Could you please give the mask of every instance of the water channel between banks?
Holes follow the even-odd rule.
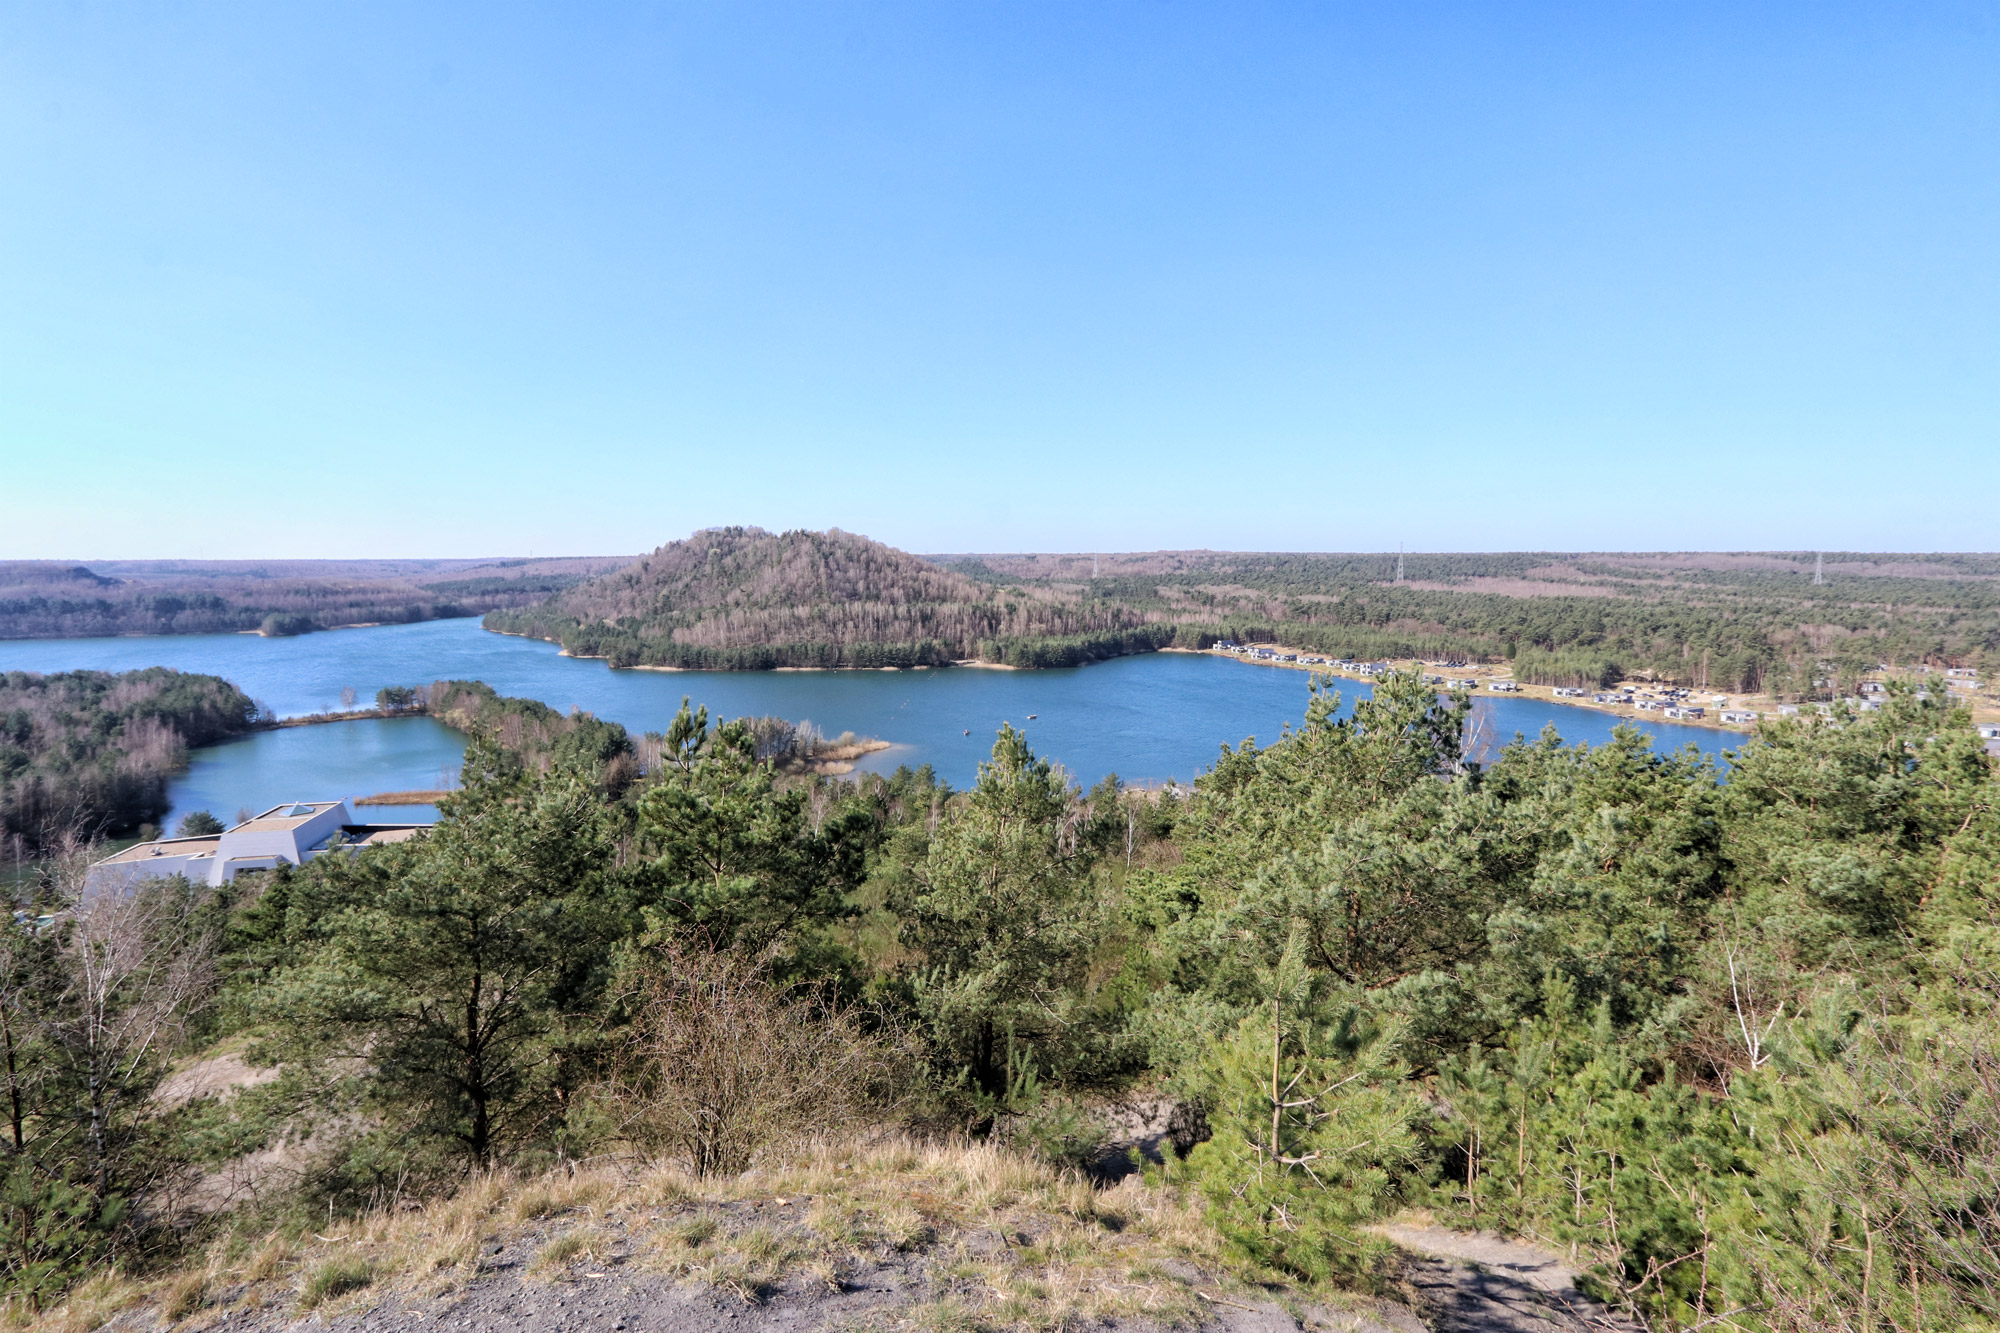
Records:
[[[0,641],[0,671],[126,670],[157,665],[224,676],[284,717],[340,709],[345,688],[366,702],[379,688],[449,679],[481,679],[503,694],[535,698],[564,711],[578,707],[638,732],[664,730],[685,695],[720,717],[771,714],[892,742],[856,766],[871,772],[927,763],[953,785],[968,785],[1003,721],[1025,728],[1037,752],[1057,760],[1086,785],[1113,771],[1129,781],[1191,780],[1214,763],[1221,747],[1251,737],[1268,744],[1305,713],[1308,675],[1202,654],[1151,654],[1061,670],[1013,671],[961,668],[900,671],[672,672],[609,669],[603,662],[563,657],[553,644],[489,633],[468,619],[334,631],[280,639],[234,634]],[[199,807],[228,820],[241,808],[261,809],[282,801],[433,788],[456,769],[464,738],[428,718],[333,723],[265,731],[198,752],[172,790],[170,822]],[[1602,744],[1619,720],[1603,712],[1538,699],[1479,697],[1475,723],[1488,743],[1536,733],[1552,722],[1566,741]],[[1664,749],[1690,745],[1716,755],[1743,742],[1735,733],[1646,721],[1634,723]],[[366,807],[370,820],[430,817],[430,807]],[[1337,685],[1348,703],[1371,692],[1365,682],[1342,680]]]

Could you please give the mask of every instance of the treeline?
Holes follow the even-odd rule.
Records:
[[[1395,557],[1189,554],[1159,572],[1116,574],[1087,582],[1087,595],[1128,605],[1143,615],[1224,626],[1332,655],[1512,660],[1525,651],[1584,654],[1633,673],[1738,692],[1768,689],[1810,696],[1814,680],[1837,674],[1849,679],[1878,662],[1975,664],[2000,661],[2000,582],[1992,579],[1991,557],[1829,557],[1819,586],[1813,555],[1792,557],[1790,569],[1771,557],[1745,558],[1746,568],[1701,566],[1702,557],[1604,557],[1588,561],[1558,554],[1406,556],[1404,582],[1395,581]],[[1065,587],[1062,576],[1026,580],[1028,587]],[[1477,579],[1506,580],[1508,592],[1485,591]],[[1929,578],[1896,572],[1923,565]]]
[[[124,835],[164,817],[168,779],[185,765],[188,747],[215,743],[248,730],[258,719],[259,707],[234,686],[218,677],[151,668],[118,674],[83,671],[47,675],[25,672],[0,673],[0,841],[15,859],[36,855],[65,841]]]
[[[1535,685],[1592,688],[1607,688],[1625,677],[1625,670],[1617,660],[1584,650],[1546,650],[1536,646],[1518,649],[1513,660],[1513,675],[1516,680]]]
[[[1209,646],[1213,638],[1194,627],[1159,624],[1103,633],[982,640],[976,645],[975,656],[982,661],[1022,668],[1072,667],[1111,657],[1158,651],[1167,647],[1199,648]]]
[[[907,643],[855,642],[799,642],[714,646],[685,643],[632,628],[583,624],[555,628],[527,613],[495,613],[485,617],[486,628],[544,638],[544,632],[554,635],[571,656],[606,659],[613,667],[656,666],[688,670],[768,670],[783,667],[820,668],[906,668],[949,665],[959,657],[957,645],[930,638]]]
[[[588,574],[572,570],[428,581],[394,561],[395,573],[324,576],[267,573],[251,568],[172,567],[128,577],[107,577],[84,567],[32,562],[0,563],[0,639],[257,631],[275,637],[356,624],[399,624],[478,615],[492,609],[526,605],[582,581]],[[349,562],[355,570],[365,570],[370,562]],[[616,562],[582,562],[600,569]]]
[[[204,592],[135,592],[128,596],[63,597],[44,594],[0,595],[0,638],[90,637],[129,634],[178,634],[256,631],[275,637],[358,623],[398,624],[479,614],[480,610],[453,601],[401,594],[392,601],[377,600],[381,595],[297,587],[278,591],[265,590],[237,599]]]
[[[1519,597],[1388,585],[1336,588],[1290,600],[1271,598],[1255,618],[1224,618],[1208,606],[1189,605],[1182,615],[1217,626],[1231,637],[1266,639],[1340,657],[1452,659],[1491,662],[1512,660],[1525,650],[1588,653],[1631,670],[1737,691],[1756,690],[1783,660],[1778,647],[1759,625],[1689,604],[1640,603],[1593,597]]]
[[[1487,660],[1489,645],[1472,638],[1442,634],[1416,634],[1387,630],[1267,620],[1227,622],[1202,627],[1207,637],[1242,642],[1273,642],[1337,658],[1364,660],[1414,659],[1429,660]]]

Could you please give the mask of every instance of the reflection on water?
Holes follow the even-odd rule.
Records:
[[[166,827],[171,830],[189,811],[204,809],[229,824],[243,811],[258,812],[285,801],[355,798],[387,791],[440,789],[455,786],[464,746],[463,736],[428,718],[396,718],[280,728],[192,752],[189,770],[172,784]],[[357,819],[375,823],[426,822],[436,819],[435,806],[356,806]]]
[[[684,695],[718,715],[772,714],[893,742],[860,765],[876,772],[926,762],[957,786],[969,783],[1003,720],[1025,728],[1036,751],[1061,761],[1078,780],[1090,784],[1112,771],[1129,780],[1190,780],[1216,760],[1220,746],[1253,737],[1267,744],[1305,713],[1306,673],[1205,655],[1157,654],[1056,671],[947,670],[737,673],[625,671],[562,656],[554,645],[485,632],[471,619],[273,638],[227,635],[0,642],[0,670],[131,669],[155,664],[222,675],[284,716],[338,709],[345,689],[367,702],[381,687],[455,678],[484,680],[503,694],[533,697],[564,711],[577,706],[640,732],[665,729]],[[260,809],[282,800],[435,787],[441,769],[456,768],[462,740],[423,718],[281,729],[202,752],[172,794],[176,813],[203,807],[226,819],[241,805]],[[1533,736],[1552,721],[1566,740],[1603,743],[1616,721],[1608,714],[1536,699],[1488,697],[1479,702],[1486,737]],[[1734,733],[1648,721],[1636,724],[1663,747],[1693,744],[1711,754],[1742,742]],[[1365,682],[1341,681],[1338,687],[1349,702],[1370,692]],[[396,816],[383,807],[356,812],[385,821]]]

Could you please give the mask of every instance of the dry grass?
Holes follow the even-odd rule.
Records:
[[[64,1304],[55,1310],[33,1321],[33,1328],[53,1333],[91,1333],[116,1314],[144,1297],[145,1289],[113,1269],[92,1277],[71,1290]]]
[[[162,1292],[159,1301],[159,1309],[162,1319],[171,1322],[178,1322],[199,1310],[207,1303],[211,1274],[199,1270],[182,1274],[171,1280]]]
[[[369,1214],[294,1241],[276,1234],[226,1257],[220,1249],[199,1266],[141,1286],[109,1275],[77,1289],[46,1326],[83,1333],[124,1307],[149,1306],[167,1322],[201,1310],[227,1289],[240,1306],[359,1309],[389,1296],[435,1294],[477,1279],[484,1255],[502,1246],[530,1250],[529,1277],[538,1283],[570,1280],[582,1268],[622,1264],[760,1302],[784,1288],[840,1291],[851,1276],[885,1265],[924,1270],[936,1299],[888,1318],[932,1328],[1058,1329],[1118,1316],[1143,1316],[1160,1325],[1192,1325],[1203,1308],[1197,1281],[1212,1294],[1226,1283],[1214,1236],[1181,1192],[1132,1178],[1109,1191],[998,1146],[894,1141],[816,1146],[787,1161],[732,1177],[696,1179],[676,1168],[581,1170],[522,1180],[502,1174],[474,1178],[453,1197],[421,1208]]]
[[[375,1279],[374,1267],[366,1258],[356,1255],[334,1255],[309,1267],[303,1275],[296,1304],[300,1310],[312,1310],[372,1285]]]
[[[543,1245],[529,1265],[528,1274],[531,1278],[543,1281],[559,1280],[579,1261],[603,1262],[615,1246],[615,1238],[598,1226],[581,1226],[559,1232]]]

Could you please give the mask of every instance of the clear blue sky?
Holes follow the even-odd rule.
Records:
[[[248,557],[603,552],[645,549],[710,523],[846,527],[913,549],[2000,548],[2000,9],[1991,4],[1118,4],[481,5],[19,3],[0,6],[0,556]]]

